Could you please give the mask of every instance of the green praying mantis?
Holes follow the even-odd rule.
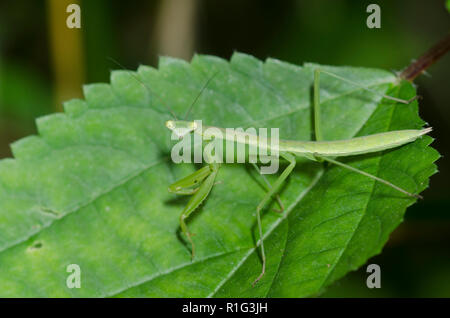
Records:
[[[256,216],[259,235],[259,240],[255,245],[260,247],[262,265],[260,275],[253,281],[253,287],[263,276],[266,269],[266,262],[261,221],[261,211],[272,199],[276,199],[280,208],[279,212],[283,212],[283,205],[277,193],[296,165],[296,158],[302,157],[319,162],[329,162],[365,176],[393,188],[407,196],[421,198],[418,194],[410,193],[388,181],[338,161],[335,158],[376,152],[397,147],[409,143],[430,132],[431,128],[416,130],[400,130],[343,140],[331,141],[324,141],[322,137],[320,114],[320,102],[319,98],[320,74],[326,74],[370,92],[399,103],[408,104],[415,100],[417,96],[408,100],[404,100],[378,93],[357,83],[348,80],[337,75],[317,68],[314,72],[313,97],[315,141],[279,140],[277,152],[282,160],[287,161],[287,166],[272,185],[264,178],[268,189],[263,198],[256,208]],[[194,212],[209,195],[215,183],[221,164],[210,160],[205,160],[209,163],[200,169],[167,187],[169,192],[182,195],[192,195],[182,212],[179,219],[181,231],[187,238],[191,246],[191,255],[193,260],[195,253],[195,245],[185,220]],[[199,135],[206,142],[210,140],[204,133],[198,132],[196,122],[183,120],[168,120],[165,126],[173,132],[183,132],[181,138],[191,133]],[[237,131],[231,137],[231,141],[235,143],[242,143],[249,147],[251,142],[248,134]],[[203,90],[212,78],[210,78],[187,112],[186,116]],[[225,128],[213,127],[224,132]],[[254,168],[258,169],[257,165],[253,163]],[[251,145],[258,147],[257,143]]]
[[[420,195],[408,192],[388,181],[338,161],[334,158],[357,155],[366,154],[399,147],[405,144],[412,142],[431,131],[431,127],[419,130],[399,130],[342,140],[330,141],[323,140],[321,126],[319,91],[320,87],[320,74],[322,73],[340,80],[387,99],[404,104],[409,104],[420,96],[405,100],[383,94],[330,72],[315,68],[313,84],[313,108],[315,141],[278,140],[276,152],[282,160],[286,160],[288,164],[272,186],[262,174],[262,176],[268,190],[256,208],[256,215],[259,239],[255,246],[260,246],[262,266],[261,271],[252,284],[253,287],[264,276],[266,267],[266,258],[262,230],[261,211],[272,199],[276,200],[280,208],[277,212],[282,213],[285,207],[277,194],[283,183],[293,171],[296,165],[296,158],[303,157],[316,162],[328,162],[339,166],[372,179],[396,190],[409,197],[422,198]],[[221,165],[212,158],[205,158],[208,164],[191,174],[175,182],[168,187],[169,192],[181,195],[192,195],[182,212],[179,219],[181,231],[186,237],[191,245],[191,258],[193,261],[195,254],[195,245],[192,239],[193,234],[188,230],[186,219],[205,201],[215,184],[215,180]],[[197,125],[195,121],[178,120],[171,108],[161,100],[175,119],[166,121],[165,125],[180,138],[184,137],[191,133],[199,135],[206,142],[211,141],[211,137],[205,135],[197,130]],[[230,138],[232,143],[250,145],[257,148],[259,144],[245,132],[234,131]],[[186,119],[194,105],[210,82],[217,73],[208,79],[188,109],[184,117]],[[269,141],[266,145],[268,151],[273,143]],[[151,90],[137,78],[133,75],[147,90]],[[250,162],[255,169],[259,171],[256,163]],[[226,129],[217,127],[209,127],[222,131]],[[115,63],[125,69],[121,64],[111,59]]]

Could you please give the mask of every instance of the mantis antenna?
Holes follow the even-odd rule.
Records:
[[[175,120],[177,120],[177,118],[175,114],[171,108],[156,94],[146,85],[136,76],[130,71],[128,70],[122,65],[117,61],[112,58],[113,57],[108,57],[109,60],[116,64],[124,70],[126,71],[134,78],[145,87],[145,89],[149,92],[151,96],[155,96],[168,110]]]
[[[188,116],[192,108],[209,84],[213,79],[219,72],[218,70],[216,73],[215,73],[207,80],[198,94],[189,107],[184,117],[185,120]]]
[[[130,71],[128,70],[121,64],[117,61],[111,57],[107,58],[116,64],[124,70],[126,71],[134,78],[145,87],[148,92],[153,96],[156,96],[161,103],[167,108],[175,120],[178,120],[177,117],[171,108],[157,95],[146,85],[136,76]],[[218,70],[217,72],[212,75],[206,82],[189,107],[184,117],[185,120],[193,107],[202,94],[209,84],[213,79],[219,72]]]

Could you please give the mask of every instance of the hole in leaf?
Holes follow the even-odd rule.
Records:
[[[43,247],[43,243],[40,241],[35,241],[37,242],[33,242],[33,243],[28,249],[29,251],[33,251],[41,249]]]

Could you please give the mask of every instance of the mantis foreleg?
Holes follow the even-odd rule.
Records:
[[[288,153],[280,153],[280,156],[287,160],[289,163],[288,167],[284,170],[269,190],[264,196],[260,203],[258,205],[256,210],[256,214],[259,233],[260,238],[259,241],[261,248],[262,269],[261,273],[252,284],[254,286],[263,276],[265,272],[265,265],[266,261],[263,241],[262,226],[260,212],[269,201],[272,197],[277,191],[295,167],[296,163],[295,158],[292,154]]]
[[[220,165],[216,163],[212,163],[207,166],[203,167],[192,174],[176,182],[169,187],[169,191],[178,194],[193,194],[189,201],[183,210],[180,216],[180,227],[184,235],[185,234],[191,245],[191,258],[193,259],[195,255],[195,246],[191,237],[192,235],[189,231],[185,222],[185,220],[191,213],[195,211],[202,202],[206,199],[212,188]]]
[[[191,195],[195,193],[199,188],[203,180],[210,175],[212,170],[209,166],[205,166],[190,175],[179,180],[172,184],[168,187],[168,191],[172,193],[184,195]]]

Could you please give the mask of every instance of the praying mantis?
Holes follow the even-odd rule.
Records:
[[[361,85],[332,73],[317,68],[314,72],[313,91],[313,108],[315,141],[279,140],[277,151],[280,158],[288,163],[287,167],[283,170],[275,182],[271,185],[265,180],[268,190],[256,208],[256,216],[259,238],[256,247],[260,247],[262,265],[260,274],[253,282],[253,286],[263,277],[266,269],[266,256],[264,247],[261,218],[261,212],[272,199],[276,199],[281,208],[279,212],[283,212],[283,205],[277,193],[296,165],[296,158],[304,157],[310,160],[318,162],[328,162],[365,176],[392,188],[410,197],[421,198],[420,195],[411,193],[399,187],[388,181],[338,161],[334,158],[371,153],[398,147],[411,142],[430,132],[431,128],[416,130],[400,130],[343,140],[331,141],[323,141],[321,126],[319,91],[320,87],[320,74],[331,76],[355,86],[399,103],[408,104],[415,100],[417,96],[408,100],[404,100],[379,93]],[[215,184],[215,180],[222,163],[207,160],[208,164],[191,174],[175,182],[168,187],[169,192],[181,195],[191,195],[190,199],[184,208],[179,219],[181,231],[186,237],[191,245],[191,259],[195,258],[195,245],[185,220],[205,201]],[[183,137],[189,134],[198,134],[205,142],[210,140],[202,132],[198,132],[196,122],[192,121],[174,119],[168,120],[165,124],[167,128]],[[231,137],[232,142],[250,145],[248,134],[236,131]],[[187,111],[185,118],[203,90],[212,79],[212,76],[207,82]],[[225,128],[212,127],[221,130]],[[254,168],[259,168],[253,163]]]

